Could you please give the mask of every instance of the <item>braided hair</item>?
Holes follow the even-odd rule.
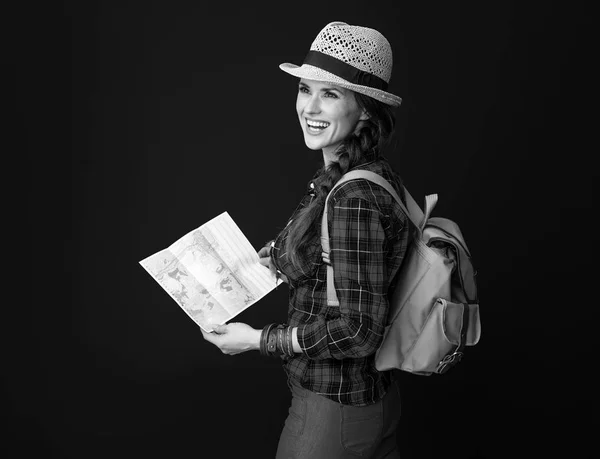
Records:
[[[395,118],[392,107],[368,96],[358,93],[354,93],[359,108],[366,111],[369,115],[368,119],[364,121],[359,131],[348,136],[336,151],[337,161],[333,161],[326,167],[320,168],[314,181],[316,195],[309,205],[300,210],[290,225],[288,236],[286,242],[286,251],[290,260],[295,267],[300,267],[306,254],[306,250],[312,240],[320,235],[320,220],[328,193],[341,177],[349,170],[366,162],[365,154],[371,152],[377,160],[389,141],[395,125]],[[384,161],[384,167],[389,168],[388,164]]]

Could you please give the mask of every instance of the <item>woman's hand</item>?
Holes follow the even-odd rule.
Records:
[[[271,261],[270,255],[270,251],[271,247],[269,242],[269,244],[259,250],[258,254],[259,258],[259,262],[264,266],[268,268],[275,274],[276,270],[273,265]]]
[[[277,275],[277,271],[272,262],[270,257],[271,243],[260,249],[258,253],[259,258],[259,262],[264,266],[270,269],[273,274]],[[281,272],[278,277],[282,280],[287,283],[288,281],[286,276]]]
[[[257,330],[244,323],[231,323],[223,325],[213,325],[213,333],[208,333],[201,329],[203,335],[205,339],[219,348],[223,354],[233,355],[245,352],[251,350],[259,350],[260,337],[262,330]]]

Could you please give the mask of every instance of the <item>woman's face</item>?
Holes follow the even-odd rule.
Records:
[[[299,119],[304,135],[304,139],[307,147],[313,150],[323,149],[324,156],[332,158],[335,150],[347,136],[354,132],[359,120],[366,120],[368,117],[364,111],[360,109],[352,91],[332,84],[304,79],[300,79],[296,107]]]

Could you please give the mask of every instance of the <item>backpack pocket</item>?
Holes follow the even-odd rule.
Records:
[[[454,350],[459,343],[463,322],[463,304],[451,302],[439,297],[434,303],[425,321],[418,338],[411,349],[407,352],[401,369],[410,372],[424,375],[437,372],[438,365],[447,354]],[[477,344],[480,335],[479,314],[478,305],[466,305],[469,309],[469,320],[466,346]]]
[[[442,323],[444,327],[444,333],[448,341],[455,346],[459,344],[460,336],[463,325],[463,309],[465,306],[469,308],[468,315],[468,326],[465,346],[472,346],[478,343],[481,331],[479,315],[479,304],[463,304],[451,302],[440,298],[437,302],[442,303],[444,312]]]

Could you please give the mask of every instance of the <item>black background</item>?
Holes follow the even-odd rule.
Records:
[[[3,339],[4,433],[2,457],[102,458],[209,457],[273,457],[290,398],[280,364],[252,352],[230,358],[204,340],[198,328],[137,263],[223,211],[227,210],[257,249],[274,236],[291,213],[322,156],[305,148],[295,113],[296,80],[278,69],[280,62],[300,63],[315,36],[328,22],[339,20],[380,29],[394,47],[394,70],[390,90],[405,99],[398,111],[394,149],[387,155],[417,200],[434,191],[441,197],[435,213],[459,222],[478,269],[483,337],[460,365],[444,376],[419,377],[402,373],[403,409],[398,441],[404,458],[463,457],[590,457],[592,410],[590,374],[594,367],[587,329],[597,302],[592,276],[594,158],[597,154],[591,97],[596,50],[591,43],[591,12],[575,2],[281,2],[267,3],[88,1],[55,7],[32,5],[6,15],[12,32],[7,48],[15,84],[6,91],[15,97],[15,146],[8,156],[18,165],[5,171],[6,181],[14,174],[19,186],[6,194],[7,202],[27,195],[27,217],[19,238],[7,240],[7,249],[18,246],[19,272],[6,278],[6,292],[18,288],[18,300],[7,300]],[[256,327],[285,318],[287,292],[284,285],[235,319]]]

